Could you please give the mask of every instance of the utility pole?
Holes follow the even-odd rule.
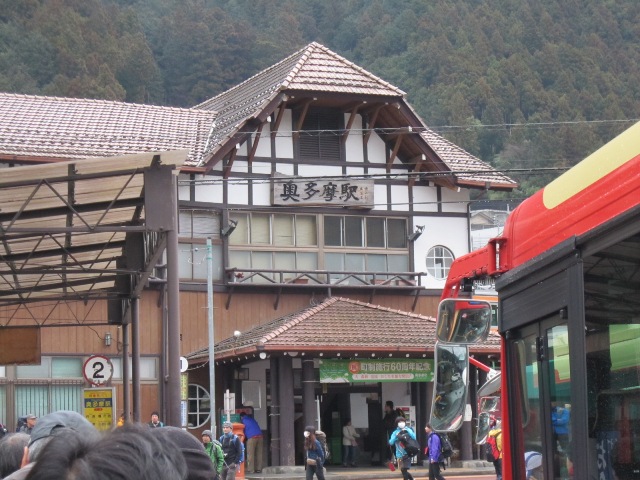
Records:
[[[209,361],[210,406],[210,419],[211,427],[214,437],[217,437],[215,390],[215,357],[214,328],[214,315],[213,292],[213,266],[212,243],[211,238],[207,238],[206,244],[207,248],[207,295],[208,325]]]

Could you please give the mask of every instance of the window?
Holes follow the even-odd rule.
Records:
[[[156,380],[158,377],[158,363],[156,357],[140,357],[140,380]],[[119,357],[110,357],[113,367],[113,379],[122,380],[122,359]],[[131,359],[129,359],[129,374],[131,379]]]
[[[406,236],[406,219],[376,217],[368,218],[361,216],[324,216],[324,246],[362,247],[395,249],[406,249],[407,245]]]
[[[301,132],[298,138],[297,144],[300,158],[305,159],[322,159],[339,161],[341,158],[341,145],[340,136],[337,131],[343,128],[344,118],[340,110],[335,109],[313,108],[308,109],[301,128]]]
[[[39,416],[58,410],[69,410],[81,413],[82,407],[82,391],[83,387],[82,372],[82,358],[46,357],[41,357],[41,365],[16,366],[16,373],[17,379],[15,389],[15,408],[18,415],[25,415],[29,412]],[[21,383],[22,379],[28,379],[28,384]],[[0,409],[2,406],[2,399],[0,399]],[[34,382],[33,379],[39,379],[39,382]]]
[[[179,215],[179,278],[188,280],[199,279],[206,279],[208,274],[207,269],[207,251],[205,239],[210,237],[213,241],[212,249],[213,263],[213,279],[218,280],[222,279],[222,270],[221,266],[222,248],[220,241],[220,213],[203,210],[180,210]]]
[[[209,392],[199,385],[195,384],[189,384],[188,389],[188,429],[194,429],[199,428],[209,422],[210,416],[210,397]]]
[[[332,271],[335,280],[344,276],[338,272],[350,271],[355,272],[367,271],[376,272],[407,272],[409,268],[409,254],[406,238],[407,222],[405,218],[368,217],[353,215],[331,215],[321,216],[305,214],[236,213],[230,217],[238,222],[238,226],[230,238],[229,266],[237,269],[311,271],[321,269]],[[262,283],[288,281],[287,271],[281,279],[278,274],[265,271],[242,282]],[[318,243],[318,232],[317,223],[322,220],[322,241]],[[381,275],[377,275],[375,281],[386,279]],[[374,278],[363,279],[365,284]]]
[[[51,374],[52,378],[83,378],[83,361],[79,358],[52,358],[52,370]]]
[[[441,246],[435,246],[430,249],[427,254],[426,261],[427,272],[435,278],[439,280],[444,280],[447,276],[452,263],[454,259],[454,257],[451,251],[445,247]]]
[[[250,404],[253,405],[254,409],[261,409],[261,395],[260,382],[247,380],[248,381],[242,381],[242,404],[246,405]]]
[[[179,215],[179,236],[189,238],[205,238],[220,239],[220,215],[216,212],[201,210],[180,210]]]
[[[180,242],[178,247],[179,249],[179,277],[182,279],[206,279],[208,275],[208,267],[207,248],[205,244],[185,243]],[[212,244],[212,276],[214,280],[220,280],[222,277],[222,245],[218,244]]]

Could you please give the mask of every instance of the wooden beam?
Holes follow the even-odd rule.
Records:
[[[410,163],[414,164],[413,174],[409,176],[409,186],[414,186],[416,181],[417,175],[420,171],[422,166],[426,160],[426,154],[422,154],[410,159]]]
[[[278,114],[273,126],[271,130],[271,137],[274,138],[276,137],[277,133],[283,117],[287,104],[287,100],[286,100],[284,101],[283,101],[279,108]]]
[[[404,135],[398,135],[392,152],[387,161],[386,168],[387,173],[390,172],[391,166],[396,157],[402,142]]]
[[[304,104],[302,110],[302,112],[298,120],[298,122],[295,128],[293,135],[294,139],[299,137],[299,133],[302,128],[302,126],[306,117],[310,104],[317,99],[313,98],[315,99],[308,99]]]
[[[226,179],[229,177],[232,168],[237,152],[237,146],[235,146],[231,151],[227,160],[226,164],[223,169],[223,178]]]
[[[258,127],[255,135],[251,150],[249,153],[247,160],[248,160],[248,165],[251,165],[256,152],[259,141],[261,137],[261,133],[265,124],[266,123],[261,123]]]
[[[379,113],[382,108],[388,104],[384,104],[386,105],[379,105],[374,111],[369,122],[368,128],[364,136],[364,137],[363,141],[366,146],[375,126],[378,116]]]
[[[346,143],[347,138],[355,120],[358,110],[362,105],[363,104],[359,104],[359,105],[354,106],[352,110],[347,124],[345,130],[346,131],[342,134],[341,139],[342,144]],[[366,104],[366,102],[363,103]]]

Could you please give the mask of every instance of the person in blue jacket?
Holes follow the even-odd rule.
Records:
[[[392,433],[388,443],[392,446],[395,446],[395,455],[404,480],[413,480],[413,477],[409,471],[411,464],[411,458],[406,452],[401,442],[398,438],[398,436],[402,431],[406,431],[409,436],[415,440],[416,440],[416,434],[410,427],[406,426],[406,421],[404,417],[396,417],[396,428]]]
[[[324,450],[321,443],[316,437],[316,431],[314,426],[306,426],[304,433],[304,443],[306,475],[306,480],[312,480],[315,473],[318,480],[325,480],[323,467],[325,459]]]
[[[441,455],[441,441],[439,435],[435,432],[430,424],[426,424],[425,429],[427,436],[427,451],[429,462],[429,480],[445,480],[440,471]]]

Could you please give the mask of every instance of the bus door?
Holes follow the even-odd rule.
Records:
[[[570,478],[572,470],[573,448],[573,438],[571,434],[571,394],[569,372],[569,338],[566,320],[562,319],[562,312],[538,320],[514,333],[515,340],[510,346],[516,360],[518,381],[510,388],[515,395],[516,405],[512,426],[514,430],[521,426],[521,436],[518,440],[522,444],[524,455],[524,470],[530,471],[535,478],[541,478],[542,474],[532,470],[544,471],[543,478],[547,479],[562,480]]]

